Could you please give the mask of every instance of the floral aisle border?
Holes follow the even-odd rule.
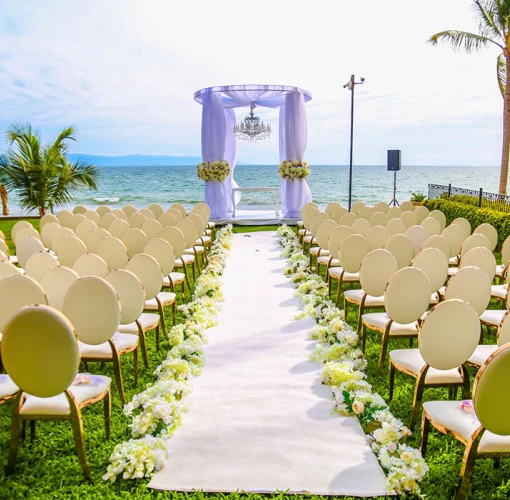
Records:
[[[359,341],[357,333],[346,323],[344,313],[329,299],[328,288],[321,277],[309,271],[309,260],[304,254],[293,230],[285,225],[277,230],[283,250],[281,255],[288,259],[288,266],[285,272],[297,286],[296,294],[303,305],[303,312],[295,318],[312,317],[318,322],[310,331],[310,338],[319,342],[310,359],[314,362],[323,363],[321,375],[324,384],[331,386],[334,398],[334,410],[344,416],[357,415],[368,437],[371,446],[386,474],[385,487],[388,494],[420,493],[419,483],[429,469],[419,451],[405,444],[407,438],[411,433],[400,420],[394,417],[384,399],[378,394],[372,391],[372,387],[366,380],[365,371],[367,364],[362,352],[358,347]]]
[[[226,258],[230,250],[233,226],[229,225],[217,232],[210,254],[208,264],[197,280],[191,302],[179,306],[186,319],[185,323],[176,325],[168,332],[168,338],[172,347],[167,357],[154,372],[158,378],[154,384],[135,396],[124,408],[124,414],[132,419],[130,424],[132,439],[119,444],[114,448],[104,479],[114,482],[119,474],[124,479],[133,479],[149,477],[156,471],[161,469],[170,453],[166,446],[166,442],[180,424],[186,408],[183,398],[191,393],[189,382],[190,377],[200,375],[204,364],[204,355],[202,346],[208,342],[205,330],[217,324],[217,317],[223,297],[221,287]]]

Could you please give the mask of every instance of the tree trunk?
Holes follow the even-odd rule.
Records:
[[[46,210],[45,207],[39,207],[39,214],[41,217],[45,215],[46,214]]]
[[[502,154],[499,189],[499,194],[506,195],[507,189],[508,172],[510,149],[510,82],[507,81],[504,98],[503,125],[503,137]],[[510,75],[510,55],[505,52],[506,62],[506,69],[507,75]]]

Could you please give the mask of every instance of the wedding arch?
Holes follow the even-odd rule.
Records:
[[[307,124],[305,103],[312,99],[311,93],[298,87],[274,85],[230,85],[205,88],[194,93],[194,100],[202,104],[201,145],[203,162],[215,162],[214,167],[219,180],[207,180],[207,175],[203,176],[205,183],[205,199],[211,210],[211,219],[231,218],[233,210],[231,193],[234,181],[233,177],[237,156],[237,139],[234,134],[236,119],[234,108],[252,105],[279,109],[279,149],[280,163],[287,161],[304,162],[307,140]],[[284,218],[300,217],[302,206],[313,198],[306,180],[281,179],[282,214]]]

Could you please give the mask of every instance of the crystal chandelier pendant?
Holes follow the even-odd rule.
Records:
[[[233,130],[235,136],[242,140],[245,140],[249,142],[256,142],[270,137],[271,131],[271,126],[266,124],[258,117],[254,116],[255,103],[250,103],[250,116],[245,117],[243,121],[235,125]]]

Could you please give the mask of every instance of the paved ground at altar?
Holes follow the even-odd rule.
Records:
[[[274,232],[235,235],[224,279],[225,303],[220,318],[220,325],[207,331],[211,343],[206,346],[206,365],[202,375],[193,380],[193,394],[189,397],[190,411],[184,416],[182,425],[167,443],[172,453],[164,469],[154,476],[149,488],[186,491],[196,490],[229,492],[239,490],[261,492],[285,490],[323,494],[366,496],[384,495],[384,474],[370,448],[356,418],[346,418],[331,414],[331,390],[320,383],[318,376],[320,366],[307,361],[314,344],[307,339],[307,331],[314,323],[310,319],[295,321],[290,319],[299,309],[297,300],[293,295],[293,285],[283,276],[284,260],[279,257],[280,249]]]
[[[295,225],[298,219],[296,218],[284,218],[280,215],[276,216],[274,210],[236,210],[236,218],[213,219],[214,222],[219,225],[230,223],[237,225],[271,225],[284,224]]]

